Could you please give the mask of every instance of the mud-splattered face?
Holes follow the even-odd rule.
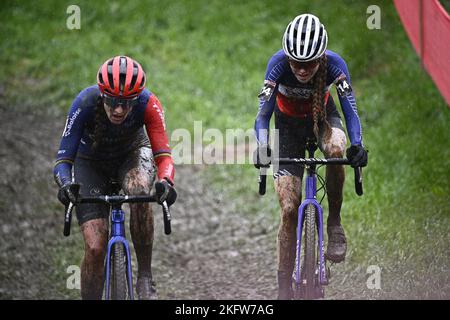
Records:
[[[115,108],[111,107],[105,103],[104,104],[104,108],[108,118],[112,123],[117,125],[122,123],[126,118],[130,112],[132,108],[130,106],[124,105],[117,105]]]
[[[306,83],[309,82],[318,70],[320,65],[319,60],[319,59],[314,60],[309,62],[302,63],[291,59],[288,59],[289,64],[292,71],[297,80],[302,83]]]

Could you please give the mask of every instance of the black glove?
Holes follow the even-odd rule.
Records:
[[[362,146],[358,145],[352,145],[351,147],[347,149],[346,154],[347,158],[350,162],[352,167],[354,168],[359,167],[364,167],[367,165],[368,159],[368,153]]]
[[[171,182],[165,179],[162,180],[155,183],[155,185],[157,200],[158,204],[162,204],[165,200],[167,204],[169,206],[170,206],[176,201],[177,197],[177,193]]]
[[[75,203],[77,202],[78,193],[79,189],[79,185],[75,183],[71,182],[67,183],[61,187],[60,188],[58,192],[58,199],[64,206],[68,206],[70,202]]]
[[[271,159],[271,150],[269,145],[267,144],[260,144],[262,145],[258,145],[257,149],[254,152],[253,156],[253,160],[255,167],[259,169],[260,167],[266,168],[270,167]]]

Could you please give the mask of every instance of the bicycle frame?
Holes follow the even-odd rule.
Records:
[[[316,214],[315,220],[317,228],[318,240],[317,239],[318,262],[318,289],[321,290],[315,293],[323,297],[324,293],[322,286],[328,284],[328,277],[326,269],[326,262],[324,254],[323,217],[323,210],[316,198],[317,192],[317,180],[316,165],[350,165],[349,159],[338,158],[318,159],[314,157],[314,153],[317,149],[317,144],[314,138],[307,140],[306,147],[308,151],[309,158],[284,158],[272,159],[272,163],[285,164],[296,164],[305,166],[307,173],[305,187],[305,197],[298,209],[296,254],[295,269],[293,273],[295,285],[299,289],[303,284],[310,285],[302,281],[307,279],[302,279],[302,261],[301,257],[303,226],[308,206],[314,206]],[[362,169],[359,167],[354,167],[355,177],[355,190],[358,196],[363,195],[362,176]],[[270,166],[261,166],[259,178],[259,194],[264,196],[266,189],[266,169]],[[317,265],[315,260],[316,270],[317,273]]]
[[[134,300],[133,287],[132,281],[131,256],[130,251],[129,244],[125,236],[125,214],[119,204],[117,208],[115,205],[111,211],[111,232],[110,239],[108,243],[106,259],[105,264],[105,273],[106,275],[105,280],[106,284],[105,293],[105,299],[109,301],[110,292],[111,250],[114,244],[121,243],[124,247],[127,260],[127,275],[128,289],[130,300]]]
[[[323,209],[316,199],[317,187],[317,179],[314,168],[307,166],[307,173],[305,191],[305,198],[298,210],[297,240],[297,245],[296,250],[298,259],[296,260],[298,264],[295,269],[296,275],[295,277],[297,285],[300,285],[301,256],[303,224],[305,212],[308,205],[313,205],[316,209],[317,215],[317,219],[319,258],[319,281],[321,285],[327,285],[328,283],[324,254],[323,221]]]
[[[301,286],[301,267],[302,263],[301,258],[303,223],[304,221],[306,208],[311,204],[315,207],[318,236],[317,244],[319,253],[319,285],[327,285],[328,281],[326,271],[326,264],[324,254],[323,220],[323,210],[316,198],[317,192],[317,187],[316,164],[313,163],[305,165],[307,174],[305,185],[305,198],[302,202],[298,210],[297,236],[296,251],[296,257],[297,255],[295,270],[295,281],[296,287]],[[314,158],[314,154],[317,149],[317,143],[313,140],[307,142],[307,149],[310,158]]]
[[[102,195],[91,197],[87,197],[79,196],[76,203],[69,203],[65,208],[63,236],[70,236],[72,210],[76,204],[83,203],[98,203],[107,204],[111,207],[110,214],[110,238],[108,242],[107,251],[105,262],[105,280],[106,284],[105,293],[105,299],[109,301],[110,295],[111,256],[113,246],[116,244],[122,244],[125,250],[126,264],[126,269],[127,284],[130,300],[134,300],[131,259],[130,247],[125,235],[125,214],[121,207],[123,203],[140,203],[157,202],[161,205],[163,213],[164,231],[166,235],[171,234],[171,216],[169,207],[166,201],[158,202],[158,199],[161,195],[157,193],[150,195],[118,195],[120,189],[116,183],[112,182],[111,186],[113,190],[113,195]],[[74,184],[72,190],[74,194],[78,194],[80,185]]]

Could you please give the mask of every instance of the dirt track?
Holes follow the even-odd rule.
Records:
[[[55,196],[57,189],[52,176],[53,158],[57,149],[64,122],[64,115],[48,108],[47,114],[38,114],[34,111],[6,109],[0,100],[0,137],[1,141],[0,162],[0,211],[0,299],[80,299],[79,290],[67,289],[67,267],[71,265],[79,266],[83,253],[82,239],[75,219],[71,235],[68,239],[62,236],[63,211]],[[153,261],[153,271],[160,299],[276,299],[276,230],[278,223],[269,213],[246,215],[235,211],[232,199],[224,199],[224,194],[210,188],[202,172],[205,168],[198,166],[177,166],[176,183],[179,196],[177,203],[172,207],[173,223],[173,233],[169,236],[164,235],[160,208],[155,209],[156,224]],[[385,279],[393,279],[384,290],[369,290],[366,284],[367,276],[367,264],[343,264],[332,266],[332,278],[326,294],[329,299],[415,299],[424,295],[420,280],[415,280],[420,286],[403,276],[409,266],[385,269]],[[447,266],[443,265],[438,273],[427,276],[425,289],[429,291],[426,296],[442,299],[449,296]]]
[[[0,120],[2,147],[0,155],[0,165],[2,172],[0,179],[1,204],[0,261],[0,298],[13,299],[62,299],[76,297],[77,293],[65,293],[66,270],[60,266],[55,267],[55,260],[65,267],[65,262],[79,264],[82,254],[81,240],[76,222],[72,224],[73,235],[67,240],[62,235],[62,210],[55,198],[56,187],[52,177],[52,163],[64,122],[64,115],[37,114],[33,112],[12,112],[1,106],[2,116]],[[276,297],[275,246],[275,226],[263,216],[244,217],[237,212],[231,212],[227,205],[233,199],[224,199],[221,194],[213,193],[201,178],[201,167],[186,166],[178,167],[176,180],[179,197],[177,203],[172,207],[173,217],[173,233],[169,236],[164,236],[159,207],[155,210],[156,222],[153,267],[160,299],[272,299]],[[70,254],[77,249],[75,257]],[[69,245],[74,248],[65,250]]]

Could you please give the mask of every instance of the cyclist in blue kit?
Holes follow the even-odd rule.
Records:
[[[173,185],[174,167],[165,127],[164,113],[158,98],[145,87],[146,75],[140,64],[127,56],[116,56],[106,61],[100,68],[97,75],[97,84],[81,91],[74,101],[69,111],[65,128],[63,132],[54,170],[54,177],[60,189],[58,195],[59,200],[66,205],[70,202],[76,202],[76,195],[73,188],[74,184],[80,184],[80,194],[86,196],[112,193],[109,189],[111,179],[119,182],[125,193],[132,195],[149,194],[157,175],[156,188],[163,191],[159,202],[166,201],[170,206],[175,201],[177,195]],[[81,268],[81,295],[83,299],[102,299],[104,276],[104,262],[108,239],[108,221],[109,209],[106,204],[77,204],[76,213],[84,240],[85,253]],[[130,204],[130,228],[137,259],[138,274],[136,287],[139,299],[153,299],[157,297],[151,270],[153,235],[153,216],[150,204],[146,203]]]
[[[275,53],[269,60],[265,76],[264,86],[259,96],[260,103],[255,123],[255,128],[258,145],[255,164],[257,168],[267,166],[271,150],[269,143],[269,124],[272,114],[275,113],[275,127],[278,131],[278,152],[280,158],[304,158],[307,139],[314,138],[326,158],[340,158],[344,157],[347,140],[341,119],[329,90],[332,84],[336,85],[339,101],[342,109],[351,146],[347,149],[346,154],[353,167],[367,166],[367,154],[362,141],[362,131],[348,70],[345,61],[336,53],[326,49],[328,40],[326,29],[316,16],[309,14],[301,14],[293,19],[286,28],[282,41],[282,49]],[[303,167],[292,165],[279,165],[274,174],[276,191],[278,195],[281,209],[281,220],[279,228],[277,244],[278,256],[278,299],[291,299],[293,294],[291,280],[296,254],[296,233],[298,210],[301,199],[301,190]],[[344,166],[326,166],[326,184],[329,208],[327,223],[328,242],[326,254],[327,259],[337,263],[344,260],[347,248],[344,230],[341,224],[340,212],[343,199],[343,188],[345,176]]]

